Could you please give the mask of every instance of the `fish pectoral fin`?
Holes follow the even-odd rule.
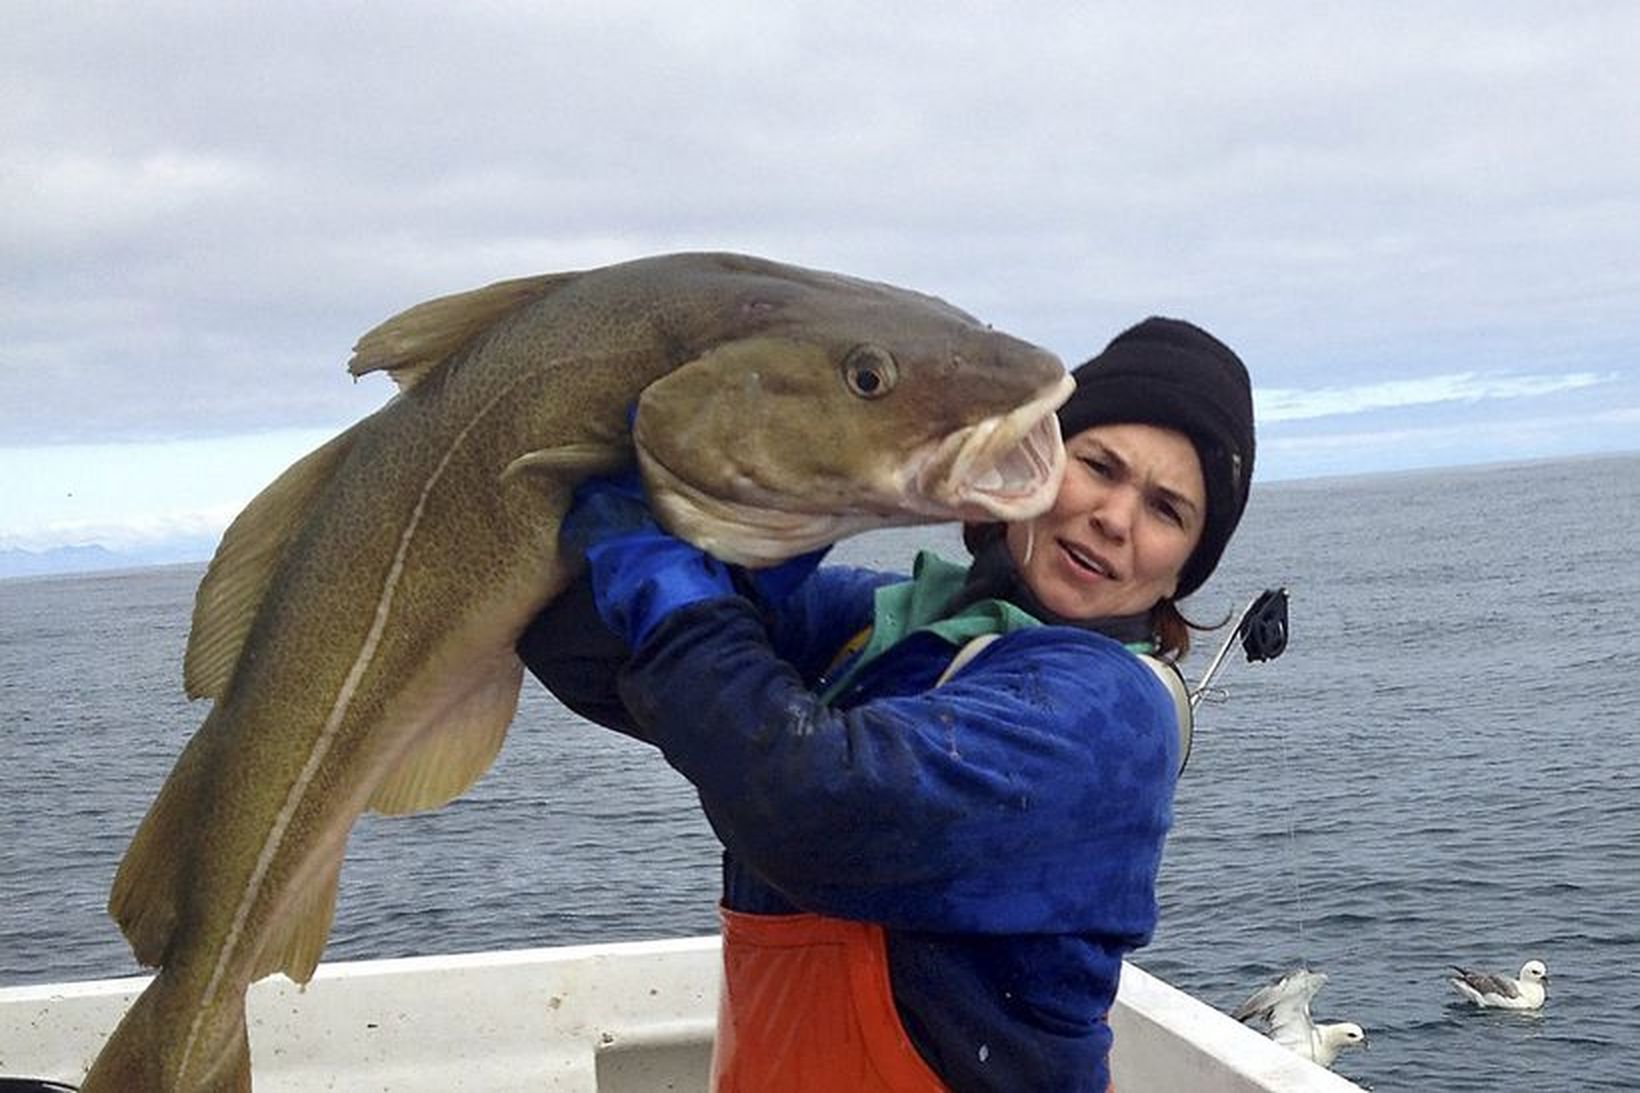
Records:
[[[313,886],[281,920],[275,932],[271,932],[253,967],[252,981],[280,971],[296,982],[304,985],[311,980],[327,942],[334,914],[342,856],[339,850],[321,875],[321,881]]]
[[[611,474],[632,464],[633,458],[630,447],[612,447],[606,444],[585,443],[564,445],[527,452],[511,461],[500,475],[503,482],[521,474],[540,473],[547,474],[569,481],[597,475]]]
[[[367,805],[377,812],[396,815],[440,807],[467,791],[491,765],[500,748],[517,705],[523,665],[509,652],[504,663],[444,714],[439,723],[422,735],[372,794]]]
[[[432,369],[482,332],[519,308],[578,278],[580,273],[560,273],[513,279],[425,301],[397,314],[365,333],[357,342],[347,370],[356,377],[378,370],[387,370],[402,392],[411,388]]]
[[[293,464],[251,501],[226,530],[195,597],[191,630],[184,659],[184,685],[190,698],[220,698],[239,658],[247,634],[288,545],[305,520],[313,500],[351,450],[361,426],[354,426]]]

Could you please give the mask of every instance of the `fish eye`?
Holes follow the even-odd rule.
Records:
[[[896,385],[898,374],[897,366],[892,356],[886,350],[874,345],[862,344],[849,351],[842,363],[841,370],[844,383],[852,394],[867,399],[875,399],[886,395]]]

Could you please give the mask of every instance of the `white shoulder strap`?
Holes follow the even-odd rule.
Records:
[[[972,639],[960,648],[936,681],[935,686],[941,686],[971,661],[991,643],[1002,636],[997,633],[985,633]]]
[[[1180,747],[1179,770],[1182,774],[1190,753],[1193,734],[1193,712],[1184,678],[1175,665],[1158,657],[1146,654],[1138,654],[1138,659],[1148,667],[1164,685],[1173,700],[1178,728]]]

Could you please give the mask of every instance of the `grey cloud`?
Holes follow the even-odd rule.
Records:
[[[1547,19],[1532,5],[1176,6],[1128,13],[1107,5],[742,4],[662,8],[634,3],[210,6],[13,4],[0,54],[0,271],[8,288],[0,328],[0,444],[343,423],[386,396],[340,371],[354,337],[387,315],[425,297],[527,272],[592,265],[662,250],[723,246],[894,281],[937,293],[999,325],[1079,360],[1125,324],[1151,311],[1187,315],[1221,332],[1250,360],[1261,384],[1293,388],[1491,368],[1633,369],[1616,351],[1640,335],[1640,148],[1618,128],[1640,108],[1627,59],[1640,40],[1640,12],[1622,5],[1569,4]]]

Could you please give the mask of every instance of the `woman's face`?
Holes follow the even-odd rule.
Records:
[[[1175,591],[1181,571],[1199,539],[1205,518],[1205,485],[1195,448],[1184,433],[1143,423],[1093,426],[1067,439],[1068,467],[1053,507],[1037,518],[1008,525],[1007,541],[1014,562],[1037,599],[1051,611],[1065,618],[1085,619],[1143,613]]]

